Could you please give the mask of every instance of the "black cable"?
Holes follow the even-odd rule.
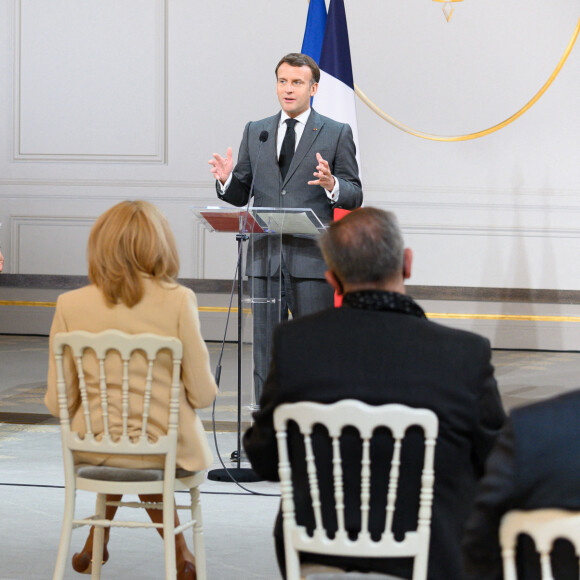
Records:
[[[259,492],[249,489],[245,487],[238,481],[235,478],[230,471],[225,465],[219,452],[219,446],[218,446],[216,430],[215,425],[215,402],[214,400],[212,411],[212,427],[215,447],[218,458],[223,468],[232,481],[234,483],[248,493],[239,495],[255,495],[259,496],[280,497],[280,494],[274,494]]]
[[[0,482],[0,486],[7,487],[19,487],[34,488],[57,489],[65,489],[64,485],[36,484],[13,483],[5,482]],[[200,494],[213,495],[222,495],[243,496],[252,495],[247,493],[233,492],[227,492],[205,491],[200,490]],[[261,494],[257,493],[254,495],[268,495],[274,497],[280,497],[280,494]],[[181,490],[176,490],[175,494],[176,493],[184,493],[188,495],[189,491]]]
[[[215,376],[216,383],[219,389],[221,376],[222,362],[230,319],[232,309],[233,297],[237,279],[238,279],[243,249],[243,244],[239,244],[238,254],[230,295],[227,315],[220,353],[216,367]],[[212,431],[217,455],[221,465],[228,476],[236,485],[247,493],[242,495],[248,494],[261,496],[280,497],[280,494],[273,494],[258,492],[244,487],[233,475],[224,463],[219,450],[215,421],[215,413],[216,401],[214,400],[212,407]],[[244,224],[241,231],[245,233],[250,205],[252,198],[250,196],[245,211]],[[238,316],[242,316],[242,312],[238,312]],[[241,335],[237,340],[242,340]],[[241,461],[240,457],[237,461]]]

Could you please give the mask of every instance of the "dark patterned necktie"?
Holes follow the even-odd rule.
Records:
[[[294,155],[296,138],[295,130],[295,126],[298,121],[295,119],[290,118],[285,121],[287,128],[282,144],[279,157],[279,165],[282,178],[284,181]]]

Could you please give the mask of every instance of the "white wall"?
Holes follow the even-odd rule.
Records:
[[[238,146],[244,123],[276,112],[273,67],[282,54],[300,49],[308,0],[211,0],[0,0],[0,223],[0,237],[8,273],[85,274],[84,247],[93,218],[122,198],[146,198],[159,205],[169,218],[178,240],[184,277],[228,278],[233,274],[235,241],[202,232],[189,208],[217,203],[207,162],[212,152]],[[566,289],[580,289],[580,270],[575,266],[580,247],[580,159],[580,44],[575,47],[556,81],[534,107],[508,127],[481,139],[448,143],[419,139],[395,128],[357,101],[365,203],[396,210],[416,257],[413,284]],[[346,0],[355,82],[379,107],[399,121],[428,134],[455,135],[485,129],[506,119],[531,99],[549,77],[567,47],[580,15],[577,0],[547,3],[543,0],[463,0],[446,24],[439,3],[428,0]]]

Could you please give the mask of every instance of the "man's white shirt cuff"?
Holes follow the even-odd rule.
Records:
[[[332,204],[336,204],[338,200],[339,196],[339,182],[337,178],[333,176],[335,183],[334,188],[330,191],[325,189],[326,194],[329,200]]]
[[[231,182],[232,178],[232,174],[231,172],[223,186],[219,180],[219,179],[216,180],[220,189],[220,194],[224,194]]]

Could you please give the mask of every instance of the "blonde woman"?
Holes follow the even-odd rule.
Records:
[[[46,405],[53,415],[58,416],[56,373],[52,349],[52,338],[56,333],[77,330],[93,332],[116,329],[132,334],[147,332],[179,338],[183,342],[182,386],[181,390],[177,460],[178,467],[191,471],[202,470],[209,466],[212,458],[203,427],[195,409],[211,405],[217,393],[217,387],[210,369],[208,352],[200,332],[196,298],[193,292],[176,282],[179,264],[175,241],[166,219],[154,205],[144,201],[125,201],[114,206],[98,218],[89,236],[88,253],[90,285],[61,295],[58,299],[50,334],[50,351]],[[74,428],[82,433],[84,428],[75,368],[72,359],[66,359],[65,381],[74,402],[69,410]],[[177,580],[195,580],[195,558],[188,549],[184,538],[182,534],[176,536]],[[154,385],[150,425],[162,425],[167,422],[166,409],[153,403],[162,399],[170,384],[171,377],[170,362],[168,358],[167,383]],[[91,567],[93,528],[82,551],[73,555],[72,566],[78,573],[90,573]],[[155,457],[135,456],[131,466],[124,462],[123,467],[148,468],[162,467]],[[118,466],[114,457],[83,457],[79,454],[78,461],[114,466]],[[87,363],[86,376],[89,381],[99,376],[95,361],[94,374]],[[149,510],[152,521],[161,522],[160,510]],[[142,496],[145,501],[161,501],[161,496]],[[107,517],[113,518],[117,507],[107,507]],[[104,561],[108,560],[109,554],[105,543]],[[105,540],[107,544],[109,528],[105,528]],[[122,371],[119,365],[119,379]]]

